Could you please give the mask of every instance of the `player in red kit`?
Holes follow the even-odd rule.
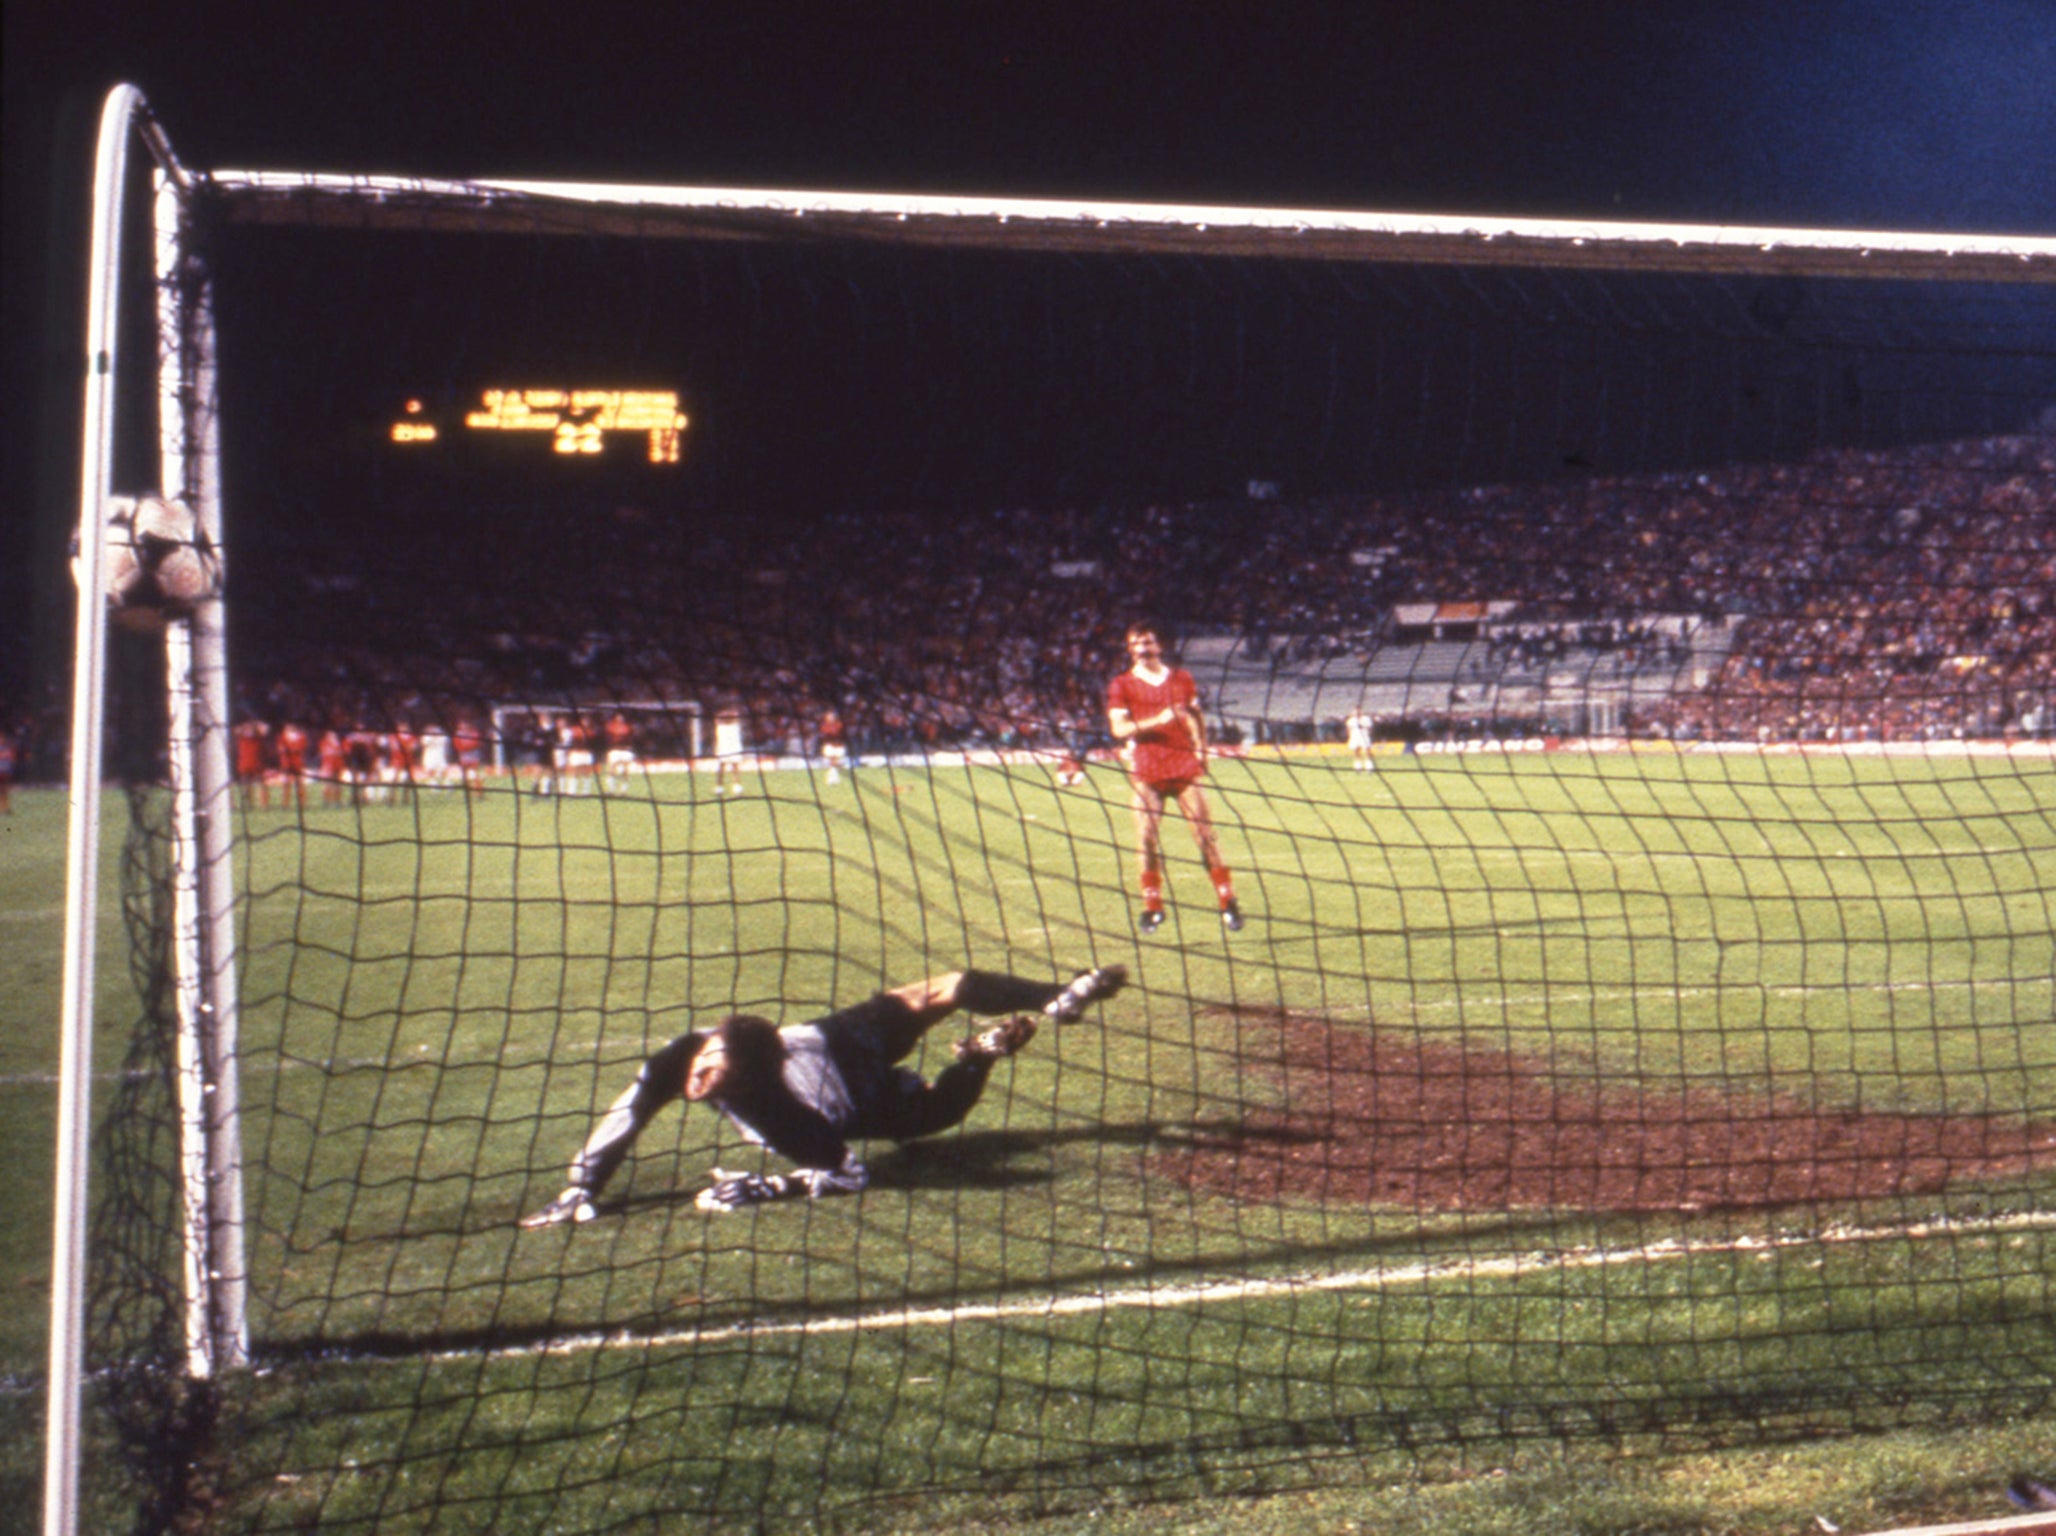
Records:
[[[343,786],[348,769],[348,753],[346,741],[340,728],[332,725],[321,736],[317,745],[319,772],[322,782],[322,803],[331,805],[340,803],[344,794]]]
[[[269,786],[266,779],[267,763],[271,734],[268,723],[251,716],[238,723],[233,730],[235,750],[235,777],[242,787],[242,802],[246,808],[255,804],[266,806],[270,804]]]
[[[305,806],[304,784],[307,773],[308,738],[304,728],[289,719],[281,725],[276,736],[276,749],[278,768],[283,780],[282,796],[289,795],[297,806]]]
[[[1138,624],[1127,630],[1126,641],[1131,667],[1111,680],[1106,697],[1111,734],[1131,752],[1131,803],[1135,815],[1143,906],[1140,927],[1145,934],[1155,932],[1164,921],[1161,821],[1166,803],[1174,800],[1190,825],[1216,891],[1223,926],[1232,933],[1244,926],[1230,871],[1222,859],[1206,795],[1201,786],[1207,752],[1205,726],[1197,685],[1189,672],[1167,665],[1154,627]]]
[[[819,730],[821,756],[826,766],[825,782],[832,785],[840,782],[842,769],[847,761],[847,734],[845,725],[838,712],[831,708],[823,714]]]

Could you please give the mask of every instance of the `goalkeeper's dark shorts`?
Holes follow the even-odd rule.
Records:
[[[851,1081],[874,1078],[883,1069],[896,1064],[915,1052],[927,1027],[903,998],[883,991],[862,1002],[814,1021],[838,1066]]]

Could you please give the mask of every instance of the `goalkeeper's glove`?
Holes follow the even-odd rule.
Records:
[[[751,1173],[730,1173],[717,1167],[711,1172],[715,1182],[697,1195],[695,1203],[699,1209],[707,1211],[733,1211],[750,1205],[772,1201],[796,1192],[796,1181],[781,1175],[762,1175]]]
[[[868,1169],[851,1153],[847,1153],[837,1169],[802,1169],[797,1177],[803,1181],[809,1198],[817,1199],[830,1194],[860,1192],[868,1185]]]
[[[733,1211],[745,1206],[801,1195],[811,1199],[839,1193],[855,1193],[867,1187],[869,1170],[850,1152],[836,1169],[802,1169],[790,1176],[731,1173],[716,1167],[712,1172],[714,1183],[696,1196],[696,1206],[705,1211]]]

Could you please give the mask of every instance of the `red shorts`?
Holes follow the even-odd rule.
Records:
[[[1138,778],[1134,780],[1137,785],[1151,790],[1167,800],[1175,800],[1186,790],[1199,782],[1199,775],[1192,775],[1160,780],[1149,780]]]

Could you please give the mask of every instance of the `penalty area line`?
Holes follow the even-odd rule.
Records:
[[[1513,1279],[1713,1256],[1765,1256],[1799,1249],[1954,1236],[1984,1237],[2056,1227],[2056,1210],[1963,1221],[1946,1218],[1891,1227],[1831,1227],[1816,1231],[1701,1241],[1677,1237],[1629,1248],[1577,1248],[1559,1254],[1521,1253],[1476,1260],[1446,1260],[1318,1274],[1133,1287],[950,1306],[890,1309],[788,1320],[754,1320],[652,1333],[615,1330],[573,1334],[521,1346],[431,1352],[431,1360],[452,1361],[580,1354],[616,1348],[656,1349],[689,1348],[755,1339],[856,1334],[1099,1315],[1138,1310],[1171,1310],[1220,1303],[1276,1300],[1332,1293],[1387,1291],[1454,1280]]]

